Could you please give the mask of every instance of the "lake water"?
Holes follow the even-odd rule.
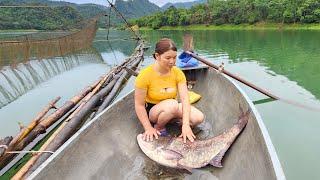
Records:
[[[293,100],[308,106],[320,108],[320,31],[245,31],[233,30],[231,31],[188,31],[194,36],[195,50],[199,55],[208,59],[218,65],[224,63],[225,69],[265,89],[282,98]],[[7,135],[14,135],[18,130],[18,121],[26,124],[35,116],[37,112],[51,100],[57,96],[63,96],[58,105],[60,105],[103,74],[107,72],[113,66],[121,62],[131,54],[135,45],[135,41],[116,41],[106,42],[108,32],[99,30],[95,39],[94,46],[95,51],[75,55],[83,58],[68,57],[71,63],[67,67],[59,57],[44,61],[51,74],[45,73],[36,62],[29,63],[37,71],[31,76],[26,76],[25,81],[29,80],[32,86],[28,86],[14,81],[19,81],[9,66],[5,67],[7,79],[0,74],[0,85],[5,88],[1,92],[7,92],[8,96],[0,96],[1,107],[0,112],[0,137]],[[290,105],[280,101],[263,102],[267,97],[239,83],[252,100],[256,102],[256,106],[261,115],[268,130],[286,175],[287,179],[320,179],[318,171],[320,167],[320,157],[319,153],[320,147],[320,113]],[[151,46],[151,50],[147,52],[143,65],[152,63],[151,55],[155,42],[162,37],[169,37],[175,41],[181,53],[183,31],[146,31],[141,33]],[[116,39],[130,37],[128,32],[112,31],[109,38]],[[120,94],[120,96],[133,89],[133,77]],[[57,66],[50,65],[52,61],[56,62]],[[21,72],[28,72],[22,67]],[[13,83],[9,84],[8,77]],[[11,95],[16,97],[10,100]]]

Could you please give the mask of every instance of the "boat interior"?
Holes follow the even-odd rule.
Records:
[[[242,109],[244,111],[251,110],[248,124],[227,152],[222,161],[223,168],[216,168],[209,165],[200,169],[194,169],[191,174],[187,170],[169,168],[159,165],[150,159],[140,150],[135,137],[140,133],[143,133],[143,128],[137,118],[134,107],[134,100],[133,91],[110,106],[80,130],[70,139],[36,171],[31,175],[35,179],[149,179],[259,179],[275,179],[277,178],[266,142],[258,122],[259,116],[253,106],[245,96],[230,79],[213,69],[201,68],[184,70],[188,80],[188,85],[191,90],[201,95],[201,99],[193,105],[205,113],[205,125],[200,125],[194,129],[195,134],[200,138],[207,138],[218,135],[234,125],[237,121]],[[178,125],[168,125],[172,136],[180,134]]]

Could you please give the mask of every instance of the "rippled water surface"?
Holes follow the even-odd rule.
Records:
[[[320,31],[190,31],[194,38],[196,52],[201,56],[206,58],[218,65],[224,62],[225,69],[265,89],[282,98],[293,100],[308,106],[320,108],[320,40]],[[6,88],[7,96],[18,94],[17,98],[0,109],[0,136],[13,135],[18,131],[17,121],[28,123],[40,109],[56,96],[62,96],[60,104],[74,95],[87,85],[97,79],[104,73],[130,55],[136,44],[132,41],[116,41],[106,42],[107,32],[102,30],[97,33],[94,46],[97,53],[87,53],[92,58],[85,58],[69,68],[64,66],[60,58],[43,61],[51,75],[45,73],[44,66],[33,62],[37,75],[41,80],[32,87],[24,87],[19,79],[15,77],[17,75],[7,67],[5,73],[14,85],[12,86],[6,78],[0,74],[0,85]],[[240,85],[255,103],[268,130],[286,175],[287,179],[320,179],[320,175],[317,171],[320,166],[320,157],[319,153],[320,145],[320,113],[287,104],[281,101],[264,101],[267,97],[245,86]],[[141,33],[151,46],[151,51],[147,52],[144,64],[149,64],[153,61],[151,57],[153,46],[160,37],[169,37],[175,41],[181,53],[183,31],[146,31]],[[129,37],[128,33],[116,31],[112,31],[109,38],[114,39]],[[128,84],[120,94],[120,96],[130,91],[133,87],[133,79],[130,79]],[[30,75],[25,77],[20,73],[23,80],[33,82],[34,78]]]
[[[217,64],[224,62],[226,69],[265,89],[282,98],[293,100],[312,107],[320,108],[320,40],[320,31],[210,31],[191,31],[194,37],[195,49],[199,55],[204,57]],[[274,101],[255,105],[266,125],[286,175],[287,179],[319,179],[320,175],[317,172],[320,166],[320,157],[319,153],[320,145],[320,113],[289,105],[280,101]],[[180,31],[148,31],[143,34],[153,43],[158,39],[165,36],[174,39],[180,48],[182,44],[182,36],[184,32]],[[256,102],[267,97],[243,85],[241,85],[252,100]]]

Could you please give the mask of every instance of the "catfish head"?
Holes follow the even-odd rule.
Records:
[[[142,136],[144,135],[140,134],[137,137],[137,139],[138,143],[141,149],[148,157],[162,165],[175,168],[178,166],[178,161],[183,158],[182,154],[179,153],[173,150],[167,149],[168,145],[173,141],[173,137],[161,137],[160,136],[158,140],[151,141],[147,141],[143,140]]]

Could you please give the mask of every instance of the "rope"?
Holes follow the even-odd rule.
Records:
[[[6,151],[5,153],[8,154],[13,154],[28,153],[49,153],[53,154],[55,152],[51,151],[38,151],[30,150],[32,151]],[[0,145],[0,148],[5,148],[7,150],[8,148],[8,146],[6,145]]]
[[[28,153],[49,153],[53,154],[55,152],[51,151],[35,151],[31,150],[33,151],[9,151],[5,153],[9,154],[13,154]]]
[[[109,0],[107,0],[111,8],[112,7],[115,11],[115,12],[119,13],[118,14],[123,20],[126,24],[128,28],[132,31],[138,41],[139,39],[140,41],[141,37],[137,35],[130,25],[126,19],[122,14],[115,6],[116,5],[112,4]]]
[[[125,83],[126,82],[128,82],[130,80],[128,79],[124,76]]]
[[[8,146],[6,145],[0,145],[0,148],[8,149]]]
[[[107,39],[108,41],[110,27],[111,23],[110,20],[111,22],[111,12],[112,8],[110,8],[109,11],[108,23],[107,34]],[[113,1],[112,2],[113,4]]]
[[[112,52],[117,64],[119,64],[119,62],[114,51],[110,42],[111,41],[107,41],[107,43],[109,46]]]
[[[141,69],[137,66],[138,67],[133,66],[132,69],[134,69],[140,71]]]

